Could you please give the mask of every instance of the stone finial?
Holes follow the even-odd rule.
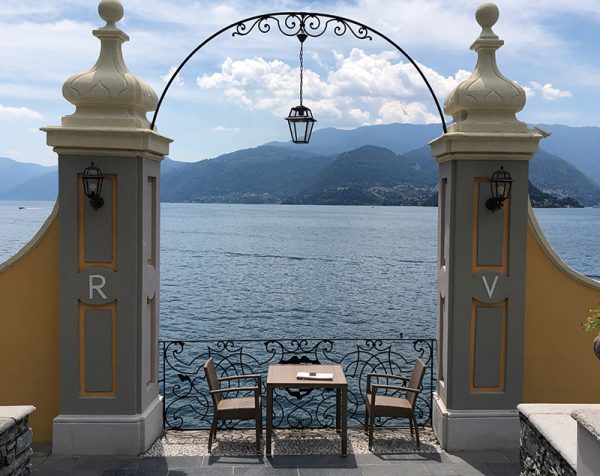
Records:
[[[123,6],[119,0],[101,0],[98,7],[99,14],[106,23],[104,27],[94,30],[93,35],[101,41],[100,55],[96,63],[89,71],[71,76],[63,85],[63,96],[76,107],[75,114],[62,117],[62,125],[72,127],[149,128],[146,113],[155,109],[157,104],[157,97],[152,88],[137,78],[128,70],[122,55],[122,44],[130,38],[115,25],[123,16]]]
[[[107,26],[111,26],[114,27],[116,23],[122,19],[124,12],[123,7],[119,0],[102,0],[98,7],[98,11],[101,18],[107,22]]]
[[[447,97],[444,106],[445,113],[453,115],[453,124],[448,129],[452,132],[487,132],[493,129],[498,132],[519,132],[527,129],[526,124],[517,120],[516,113],[524,108],[526,98],[525,91],[516,83],[505,77],[499,72],[496,62],[496,51],[505,43],[491,30],[499,17],[498,7],[493,3],[489,2],[483,4],[477,9],[475,17],[482,30],[479,36],[470,47],[479,54],[477,64],[471,76],[456,87]]]

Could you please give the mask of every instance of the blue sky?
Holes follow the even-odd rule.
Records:
[[[235,0],[222,2],[190,0],[123,0],[125,15],[119,26],[132,38],[124,47],[124,57],[130,70],[160,93],[171,70],[198,44],[224,26],[250,16],[275,11],[311,11],[341,15],[375,28],[399,44],[421,65],[441,102],[452,88],[467,77],[475,65],[476,55],[468,49],[480,30],[473,16],[481,1],[450,2],[446,0],[263,1]],[[233,38],[226,32],[203,48],[182,72],[166,98],[158,118],[158,130],[174,139],[170,155],[174,160],[195,161],[274,140],[288,140],[288,130],[283,118],[298,101],[298,40],[274,32]],[[90,31],[102,25],[95,0],[2,0],[0,15],[0,156],[47,165],[56,164],[56,156],[45,143],[45,134],[39,131],[40,127],[60,124],[60,116],[73,113],[74,107],[61,96],[62,83],[71,75],[89,69],[98,57],[99,43]],[[501,16],[494,30],[506,43],[498,52],[498,64],[502,73],[527,89],[528,102],[518,118],[533,123],[600,126],[600,61],[596,49],[600,41],[600,5],[598,0],[497,0]],[[305,79],[304,104],[312,108],[320,127],[354,128],[362,125],[399,122],[427,123],[437,121],[435,106],[414,71],[398,53],[380,38],[368,41],[328,34],[305,43]]]

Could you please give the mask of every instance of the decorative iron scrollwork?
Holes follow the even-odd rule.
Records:
[[[436,107],[444,133],[448,132],[441,106],[430,84],[420,66],[398,44],[382,33],[357,21],[329,14],[302,12],[274,12],[250,17],[228,25],[210,36],[192,50],[173,72],[160,96],[149,129],[154,130],[158,114],[164,99],[173,82],[183,68],[198,51],[215,38],[228,31],[233,30],[232,36],[245,36],[254,31],[265,33],[270,32],[273,24],[284,36],[295,36],[299,34],[314,38],[322,36],[326,31],[332,31],[334,35],[340,37],[348,33],[361,40],[372,40],[374,36],[383,39],[398,51],[410,62],[424,82],[431,95]]]
[[[228,376],[252,373],[263,373],[263,394],[266,390],[266,375],[269,365],[291,363],[329,364],[336,363],[342,365],[348,384],[348,417],[350,426],[360,426],[364,418],[364,396],[367,374],[373,372],[380,373],[409,374],[416,358],[420,358],[427,366],[427,375],[423,384],[423,389],[417,399],[416,413],[419,424],[426,425],[431,424],[432,406],[432,394],[435,384],[434,369],[435,339],[302,339],[278,340],[272,339],[264,341],[251,340],[187,341],[161,341],[162,373],[160,383],[164,400],[164,424],[167,429],[209,429],[213,408],[203,370],[203,364],[209,357],[213,357],[219,375]],[[280,428],[335,427],[335,392],[325,389],[276,389],[274,396],[274,426]],[[245,427],[246,422],[229,421],[221,423],[224,428]],[[404,420],[380,419],[376,424],[406,424]],[[241,392],[236,396],[250,396]]]
[[[244,36],[250,34],[254,29],[262,33],[267,33],[271,31],[271,25],[276,26],[279,31],[284,35],[290,37],[300,34],[304,34],[310,37],[319,37],[326,33],[331,27],[331,31],[337,36],[342,36],[349,33],[358,39],[373,40],[367,27],[341,17],[322,14],[297,12],[295,13],[267,14],[260,17],[241,21],[234,26],[235,30],[231,36]]]

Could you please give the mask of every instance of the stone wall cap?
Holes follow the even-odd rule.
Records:
[[[537,429],[554,449],[575,469],[577,461],[577,426],[575,422],[571,417],[569,413],[565,414],[543,414],[539,413],[531,415],[528,419],[531,425]]]
[[[537,414],[570,415],[575,410],[600,410],[600,404],[582,404],[568,403],[564,404],[530,403],[518,404],[517,408],[521,414],[528,418],[533,415]]]
[[[36,407],[29,405],[22,406],[0,406],[0,433],[10,428],[14,425],[19,421],[27,417],[36,410]]]
[[[571,414],[572,418],[585,428],[596,440],[600,441],[600,403],[592,409],[580,409],[572,411]]]
[[[577,457],[577,425],[572,416],[573,412],[600,410],[600,404],[570,404],[520,404],[516,407],[519,411],[529,422],[556,450],[567,462],[572,468],[576,469]]]

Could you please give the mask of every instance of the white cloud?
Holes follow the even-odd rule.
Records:
[[[0,23],[0,62],[3,66],[0,70],[0,80],[23,83],[44,81],[56,82],[61,84],[69,75],[89,69],[97,59],[99,51],[99,42],[90,34],[94,26],[87,23],[68,20],[62,20],[54,23],[36,23],[29,21],[15,24],[8,22]]]
[[[216,126],[218,127],[211,128],[210,130],[214,132],[220,132],[227,133],[232,132],[236,133],[240,132],[240,128],[236,127],[235,127]]]
[[[343,119],[335,125],[343,127],[390,122],[410,122],[423,123],[440,122],[436,110],[426,85],[413,65],[402,60],[397,53],[391,51],[369,54],[355,47],[347,56],[334,51],[335,66],[324,77],[309,69],[304,70],[304,103],[311,108],[318,120]],[[196,81],[199,87],[205,90],[220,91],[224,98],[247,109],[267,110],[280,117],[284,117],[291,106],[297,104],[299,91],[299,69],[279,60],[266,60],[260,56],[241,60],[225,59],[219,72],[199,76]],[[462,70],[451,76],[443,76],[431,68],[419,65],[441,101],[458,84],[469,76],[469,72]]]
[[[4,106],[0,104],[0,119],[29,119],[40,120],[43,118],[42,114],[36,111],[29,109],[25,107],[16,107]]]
[[[552,101],[558,99],[572,96],[571,91],[567,90],[561,90],[557,88],[553,87],[551,83],[547,83],[543,85],[535,81],[530,82],[532,89],[529,91],[540,92],[544,100]]]
[[[172,66],[167,74],[160,76],[164,84],[168,83],[170,79],[171,79],[177,68],[176,66]],[[179,72],[175,77],[172,84],[176,86],[183,86],[184,82],[183,78]]]
[[[535,91],[531,88],[527,86],[521,86],[525,92],[527,98],[535,96]]]
[[[426,105],[420,102],[413,102],[407,103],[400,101],[390,101],[383,104],[379,111],[379,119],[375,120],[378,124],[395,122],[406,123],[426,123],[426,124],[439,122],[439,117],[428,111]]]
[[[348,111],[349,116],[351,117],[358,122],[360,122],[365,125],[369,124],[370,122],[370,113],[369,111],[365,111],[358,108],[353,108]]]

